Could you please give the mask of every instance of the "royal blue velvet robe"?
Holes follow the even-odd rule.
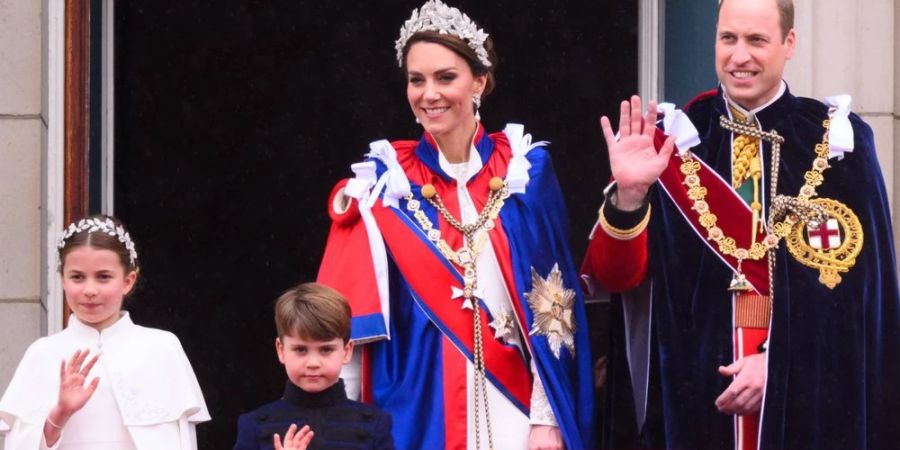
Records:
[[[562,194],[547,150],[539,146],[527,153],[529,181],[525,193],[513,194],[505,202],[499,216],[509,246],[496,252],[498,258],[510,260],[515,290],[525,316],[523,322],[528,328],[523,334],[530,340],[536,366],[567,448],[593,448],[593,377],[586,319],[578,277],[568,246],[568,218]],[[402,273],[388,247],[390,286],[390,338],[365,344],[371,353],[370,381],[374,403],[394,417],[394,441],[397,448],[445,448],[448,440],[444,414],[441,350],[445,336],[454,342],[463,338],[455,335],[433,314],[426,312],[429,306],[411,288],[410,277],[428,277],[434,267],[422,263],[416,273]],[[576,291],[573,305],[575,354],[563,349],[560,358],[554,357],[546,337],[529,335],[535,319],[524,294],[532,290],[532,267],[543,277],[556,265],[562,273],[565,286]],[[341,229],[349,225],[334,223],[319,279],[340,290],[346,283],[339,279],[341,273],[356,274],[359,261],[368,257],[368,250],[357,252],[341,247]],[[485,166],[469,183],[484,182],[492,176],[505,177],[509,161],[509,145],[501,133],[491,135],[478,131],[474,146]],[[426,179],[446,181],[455,190],[453,179],[440,168],[437,151],[430,138],[424,137],[417,143],[395,142],[401,161],[412,156],[418,160],[414,165]],[[365,341],[385,335],[381,314],[361,315],[354,310],[352,339]],[[412,194],[433,224],[441,223],[437,210],[422,197],[420,184],[410,175]],[[401,200],[399,209],[390,209],[414,230],[420,227],[406,207],[407,201]],[[388,169],[381,161],[375,160],[379,178]],[[330,257],[330,247],[342,248],[343,257]],[[494,427],[503,425],[502,417],[494,417]],[[440,286],[441,292],[447,291],[449,303],[450,286]],[[454,305],[454,310],[461,314],[465,311]],[[503,151],[498,149],[498,140],[503,142]],[[359,299],[349,298],[352,307]],[[504,386],[491,379],[505,393]],[[436,188],[441,190],[441,183],[434,181]],[[444,198],[452,192],[439,192]],[[527,415],[527,406],[519,405]],[[417,239],[427,242],[423,235]]]

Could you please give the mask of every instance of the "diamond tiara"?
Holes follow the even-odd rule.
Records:
[[[71,224],[65,229],[57,244],[57,249],[62,249],[65,245],[67,240],[76,234],[84,231],[91,232],[102,232],[117,238],[125,247],[129,254],[131,267],[133,267],[137,258],[137,253],[133,242],[128,232],[120,225],[116,225],[112,219],[108,218],[104,219],[98,218],[87,218]]]
[[[449,6],[439,0],[429,0],[417,10],[414,9],[410,19],[405,22],[400,31],[400,35],[395,44],[397,54],[398,66],[403,67],[403,50],[409,38],[417,32],[426,31],[435,31],[441,34],[448,34],[456,36],[465,41],[475,52],[480,62],[486,67],[492,66],[483,42],[490,36],[481,29],[465,14],[458,9]]]

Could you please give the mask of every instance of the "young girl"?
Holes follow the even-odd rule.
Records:
[[[61,449],[66,450],[115,450],[196,449],[195,424],[210,419],[198,382],[177,338],[169,332],[135,325],[121,303],[134,287],[138,274],[137,254],[129,234],[118,220],[99,214],[71,224],[64,232],[58,246],[65,299],[72,312],[66,329],[59,333],[39,339],[28,348],[0,402],[0,419],[11,428],[5,440],[5,450]]]

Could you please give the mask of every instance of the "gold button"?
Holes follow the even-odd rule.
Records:
[[[422,196],[426,198],[426,199],[430,199],[434,197],[436,194],[436,190],[432,184],[426,184],[422,186],[421,190]]]
[[[504,183],[502,179],[498,177],[494,177],[489,180],[489,186],[492,191],[498,191],[503,188]]]

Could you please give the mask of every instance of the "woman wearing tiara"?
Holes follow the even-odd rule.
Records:
[[[338,183],[332,193],[328,209],[333,222],[318,280],[344,293],[353,309],[352,339],[363,348],[361,361],[344,374],[351,397],[356,393],[394,415],[394,440],[398,448],[496,448],[500,449],[557,448],[579,449],[592,447],[593,391],[584,308],[567,241],[567,211],[544,142],[533,143],[521,125],[509,124],[502,133],[488,133],[481,126],[478,107],[494,86],[495,55],[490,37],[458,10],[435,0],[426,2],[403,26],[396,44],[398,63],[406,75],[407,100],[424,133],[419,141],[373,141],[366,161],[352,166],[355,177]]]

